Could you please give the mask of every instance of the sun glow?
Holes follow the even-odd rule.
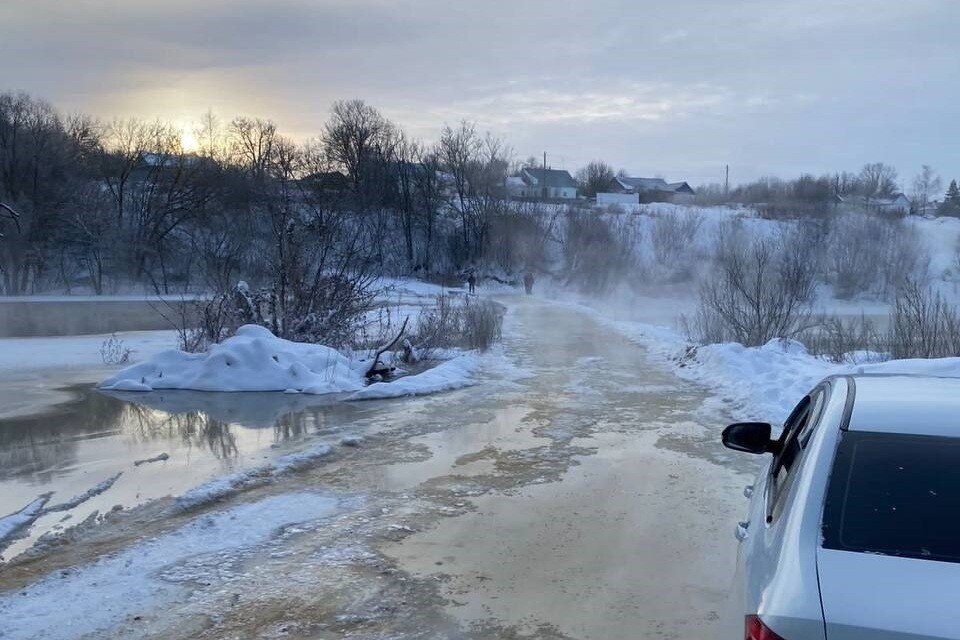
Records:
[[[191,127],[181,127],[180,141],[183,151],[187,153],[193,153],[199,150],[200,145],[196,135],[193,131]]]

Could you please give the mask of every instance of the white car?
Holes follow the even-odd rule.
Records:
[[[857,375],[830,377],[819,384],[794,408],[777,440],[772,438],[769,423],[737,423],[723,430],[723,444],[733,450],[773,455],[755,485],[744,490],[751,500],[748,520],[737,525],[737,537],[741,539],[734,595],[744,630],[735,636],[749,640],[960,640],[960,379],[926,377]]]

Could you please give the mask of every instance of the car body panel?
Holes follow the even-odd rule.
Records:
[[[849,425],[849,430],[922,435],[960,437],[960,378],[939,378],[902,375],[858,376],[856,397]]]
[[[819,578],[828,640],[960,640],[960,564],[819,548],[817,553]]]
[[[860,375],[832,377],[822,383],[830,388],[821,416],[800,457],[795,477],[785,490],[782,507],[768,523],[768,496],[772,486],[773,459],[768,460],[754,485],[747,520],[746,536],[740,544],[733,596],[740,625],[737,632],[725,631],[724,637],[743,638],[743,617],[757,613],[767,626],[787,640],[960,640],[960,563],[822,548],[822,527],[824,506],[837,449],[845,430],[867,432],[960,437],[960,379],[899,375]]]
[[[832,453],[836,446],[840,427],[846,415],[848,382],[845,378],[838,378],[821,385],[827,394],[822,410],[799,463],[798,475],[788,488],[783,508],[772,522],[767,522],[768,500],[772,485],[771,474],[773,459],[766,464],[755,483],[750,505],[748,533],[740,548],[738,558],[739,607],[742,616],[759,613],[765,624],[784,637],[823,640],[825,637],[816,568],[816,552],[819,545],[820,507],[823,502]]]

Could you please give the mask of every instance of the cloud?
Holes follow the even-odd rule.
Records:
[[[960,174],[960,164],[948,141],[957,137],[959,123],[952,110],[960,96],[956,61],[960,53],[954,26],[960,18],[960,2],[874,0],[781,2],[682,0],[666,3],[607,0],[559,3],[554,0],[470,3],[441,0],[176,0],[133,2],[126,0],[5,0],[0,7],[0,88],[24,89],[47,98],[66,110],[87,110],[101,116],[138,115],[184,119],[212,108],[227,118],[239,113],[273,118],[293,137],[316,135],[334,99],[361,97],[428,140],[446,123],[469,119],[509,139],[521,154],[560,146],[625,166],[644,165],[647,148],[680,171],[701,171],[705,162],[731,161],[763,173],[851,168],[843,163],[883,160],[907,167],[930,162],[946,173]]]

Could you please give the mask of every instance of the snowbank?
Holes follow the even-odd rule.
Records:
[[[782,422],[799,399],[823,378],[829,375],[849,373],[891,373],[954,377],[960,377],[960,358],[890,360],[872,364],[835,364],[809,354],[802,344],[792,341],[774,340],[765,345],[750,348],[734,343],[717,344],[700,347],[687,358],[680,361],[679,371],[682,376],[702,383],[718,391],[720,395],[731,403],[737,417],[767,420],[776,423]]]
[[[458,356],[424,372],[415,375],[399,378],[391,382],[376,382],[350,395],[346,400],[366,400],[421,395],[462,388],[474,384],[472,376],[480,364],[480,357],[474,352]]]
[[[203,391],[281,391],[316,394],[356,391],[363,387],[364,364],[350,360],[334,349],[320,345],[297,343],[278,338],[265,328],[257,325],[245,325],[238,330],[236,335],[200,354],[191,354],[177,350],[165,351],[142,363],[131,366],[102,382],[99,388],[120,391],[150,391],[158,389],[185,389]]]
[[[651,355],[673,368],[680,377],[701,384],[709,389],[725,404],[724,409],[735,419],[768,421],[775,424],[782,423],[796,403],[821,380],[830,375],[850,373],[872,373],[924,375],[960,378],[960,358],[890,360],[876,363],[877,354],[862,353],[850,354],[853,364],[837,364],[811,354],[797,341],[775,339],[760,347],[746,347],[737,343],[713,344],[694,348],[678,330],[662,325],[665,319],[657,317],[652,323],[613,319],[623,310],[609,305],[601,309],[588,305],[599,301],[568,296],[560,296],[559,303],[586,313],[597,321],[647,349]],[[644,309],[631,310],[631,315],[646,317]],[[623,303],[628,308],[632,302],[628,300]]]

